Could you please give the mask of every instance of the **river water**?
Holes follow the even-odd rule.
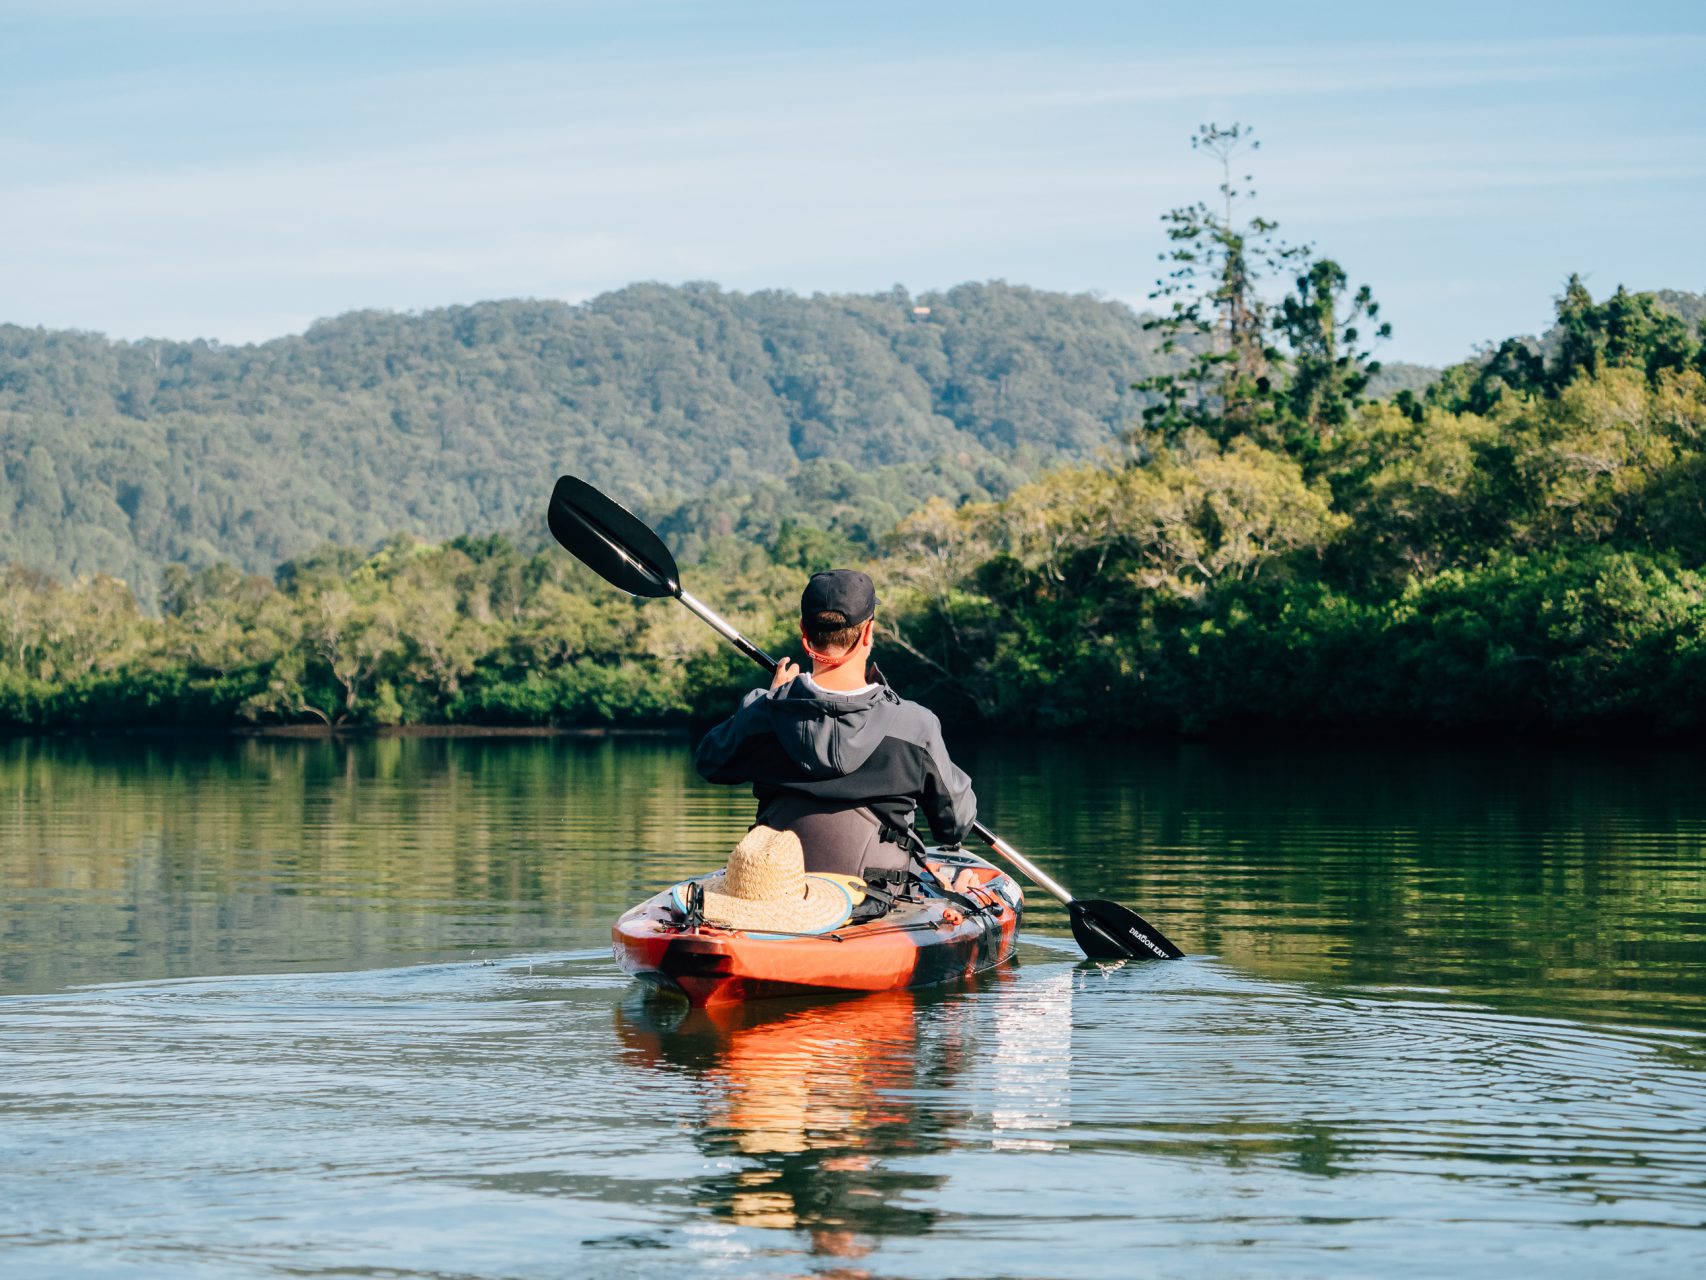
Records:
[[[1059,909],[1034,892],[1018,964],[966,987],[704,1015],[641,999],[608,959],[608,923],[663,883],[718,865],[751,816],[745,796],[696,783],[684,739],[29,740],[0,747],[0,1275],[22,1277],[827,1275],[840,1277],[1441,1276],[1697,1274],[1706,1263],[1706,809],[1699,756],[967,743],[986,821],[1079,891],[1133,904],[1193,955],[1179,964],[1080,964]]]

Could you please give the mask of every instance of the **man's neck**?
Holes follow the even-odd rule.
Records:
[[[821,689],[838,692],[853,692],[863,689],[869,684],[866,663],[862,661],[848,662],[838,666],[828,667],[814,661],[811,679]]]

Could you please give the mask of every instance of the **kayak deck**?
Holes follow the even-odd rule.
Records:
[[[671,887],[624,913],[612,928],[613,950],[619,966],[628,974],[681,991],[694,1006],[713,1006],[756,999],[836,991],[878,991],[928,985],[963,977],[1003,964],[1013,954],[1024,903],[1020,885],[999,868],[964,852],[934,851],[923,860],[927,872],[920,901],[901,901],[879,919],[811,936],[751,933],[708,925],[684,930]],[[942,895],[931,876],[977,906],[973,912]]]

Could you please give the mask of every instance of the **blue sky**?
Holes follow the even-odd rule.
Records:
[[[584,298],[641,278],[814,291],[924,290],[990,277],[1142,303],[1154,280],[1164,210],[1211,193],[1218,175],[1186,141],[1198,121],[1254,123],[1264,146],[1252,160],[1262,211],[1372,285],[1396,331],[1386,357],[1444,363],[1489,339],[1542,329],[1565,276],[1580,270],[1594,287],[1706,289],[1706,3],[1431,3],[1424,6],[1032,2],[693,3],[686,0],[430,1],[5,0],[0,22],[0,320],[144,336],[264,340],[353,307],[412,309],[505,296]]]

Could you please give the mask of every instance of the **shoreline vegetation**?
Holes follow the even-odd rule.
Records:
[[[657,726],[623,725],[593,726],[462,724],[435,723],[381,726],[347,722],[339,725],[310,724],[259,724],[214,731],[247,737],[323,739],[347,736],[364,736],[432,739],[569,737],[580,739],[677,737],[684,732],[680,726],[661,725]]]
[[[664,525],[694,589],[772,652],[791,652],[791,617],[804,573],[838,563],[867,568],[882,594],[879,657],[891,681],[954,721],[1053,731],[1179,733],[1697,735],[1706,721],[1706,353],[1696,299],[1618,291],[1598,301],[1572,276],[1544,340],[1512,339],[1387,400],[1369,399],[1384,322],[1372,294],[1311,248],[1282,245],[1272,224],[1246,214],[1231,168],[1249,132],[1205,126],[1196,143],[1223,164],[1222,200],[1170,212],[1153,364],[1131,372],[1142,414],[1095,460],[1072,459],[980,488],[961,464],[896,497],[912,472],[818,459],[781,478],[711,490]],[[157,616],[118,578],[94,574],[72,584],[17,566],[0,571],[0,731],[22,733],[142,727],[577,728],[676,725],[721,716],[758,675],[683,610],[614,593],[530,529],[525,535],[387,540],[370,552],[332,544],[261,577],[224,564],[160,571]],[[537,476],[539,510],[556,472]]]

